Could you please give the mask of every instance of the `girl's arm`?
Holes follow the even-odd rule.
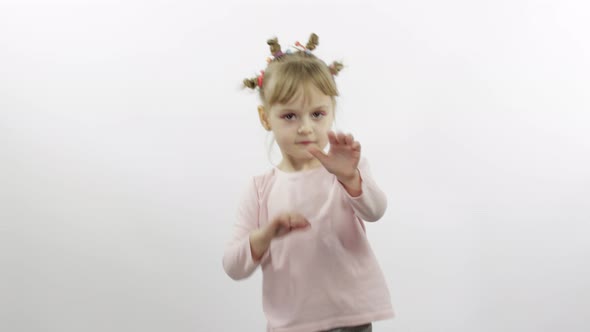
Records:
[[[355,197],[359,197],[362,193],[362,180],[360,174],[360,173],[357,168],[357,170],[351,178],[344,179],[338,178],[338,180],[343,186],[350,196]]]
[[[336,176],[343,189],[350,201],[357,215],[362,219],[368,221],[375,221],[381,218],[386,210],[387,202],[385,195],[379,188],[373,180],[370,171],[366,158],[361,158],[361,147],[359,142],[354,140],[351,134],[336,133],[330,130],[328,137],[330,144],[330,149],[327,154],[317,147],[313,146],[308,147],[307,151],[320,161],[327,171]]]
[[[377,185],[372,176],[368,162],[365,158],[361,158],[358,168],[359,179],[351,180],[360,182],[346,183],[340,182],[356,214],[363,220],[371,222],[379,220],[385,213],[387,206],[387,199],[385,194]],[[360,185],[360,190],[358,189]]]
[[[243,196],[238,212],[237,220],[234,226],[234,231],[231,240],[227,243],[222,262],[225,271],[232,279],[237,280],[243,279],[249,277],[256,269],[261,262],[268,256],[269,248],[272,239],[281,237],[293,231],[303,230],[310,226],[309,222],[300,214],[294,212],[290,213],[285,213],[274,217],[272,221],[265,226],[260,227],[259,222],[259,205],[258,192],[254,178]]]
[[[272,238],[269,233],[265,228],[257,230],[251,232],[249,236],[250,246],[252,257],[255,263],[260,261],[268,249]]]
[[[247,278],[255,271],[261,260],[255,261],[252,256],[250,236],[259,230],[259,208],[258,193],[255,181],[253,178],[242,197],[237,213],[237,219],[233,228],[233,233],[231,238],[226,245],[222,262],[225,271],[232,279],[237,280]]]

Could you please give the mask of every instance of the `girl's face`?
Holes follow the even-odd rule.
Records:
[[[315,86],[311,85],[305,89],[301,88],[289,103],[272,105],[266,114],[266,121],[273,133],[283,155],[282,165],[293,169],[311,168],[320,164],[307,150],[307,146],[314,145],[323,151],[328,143],[328,133],[332,127],[334,119],[334,105],[331,97],[324,94]]]

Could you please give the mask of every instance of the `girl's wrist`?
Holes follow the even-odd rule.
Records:
[[[268,248],[270,244],[270,240],[268,237],[266,229],[259,229],[252,232],[249,237],[252,254],[253,259],[256,261],[260,260]]]
[[[352,176],[344,177],[345,178],[339,177],[338,176],[338,180],[344,187],[349,194],[354,197],[358,196],[362,194],[362,189],[361,178],[358,169],[357,169]]]
[[[360,183],[360,175],[358,169],[355,169],[355,170],[352,174],[344,176],[337,176],[338,181],[345,185],[353,185],[357,183]]]

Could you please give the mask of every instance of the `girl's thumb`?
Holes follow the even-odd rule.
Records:
[[[311,146],[307,148],[307,151],[311,154],[316,158],[321,161],[327,156],[323,151],[314,146]]]
[[[298,228],[310,226],[310,224],[307,219],[300,215],[296,215],[298,216],[292,216],[291,219],[291,227],[294,228]]]

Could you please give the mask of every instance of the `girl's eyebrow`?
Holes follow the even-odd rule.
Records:
[[[295,113],[299,111],[295,109],[292,109],[287,107],[285,108],[280,109],[280,112],[293,112]],[[320,105],[313,108],[311,109],[314,111],[320,109],[327,109],[328,107],[328,105]]]

